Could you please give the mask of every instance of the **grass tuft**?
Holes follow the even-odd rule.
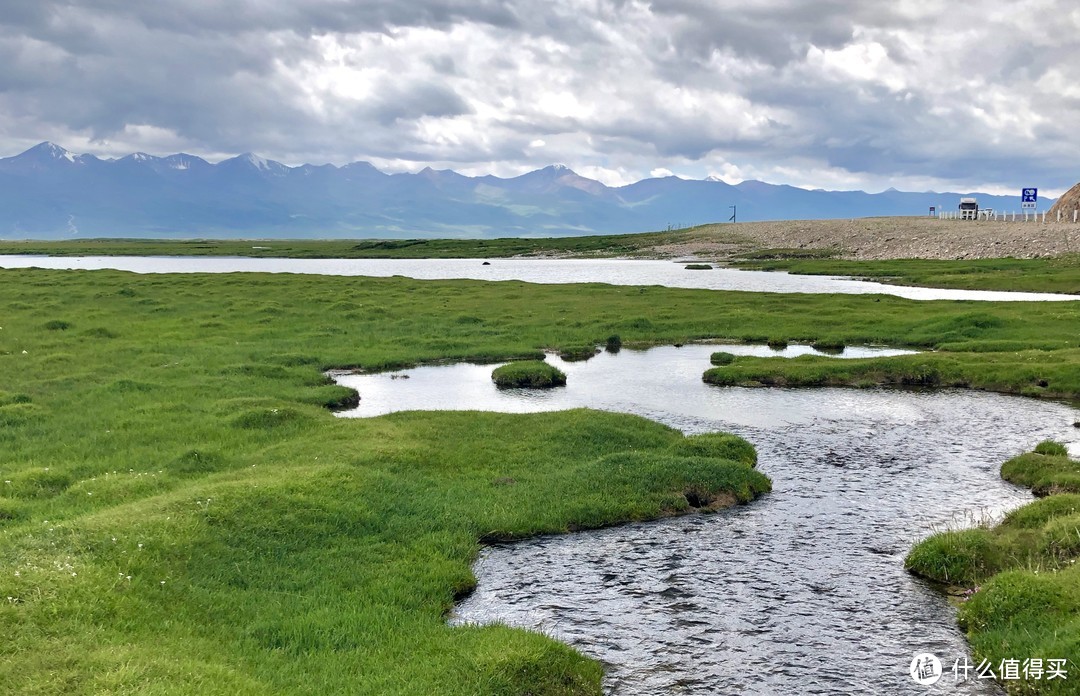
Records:
[[[497,368],[492,373],[492,379],[499,388],[549,388],[566,385],[566,374],[544,361],[515,361]]]
[[[574,346],[566,348],[560,349],[559,354],[560,358],[568,362],[583,361],[589,360],[596,355],[599,351],[596,346],[590,344],[588,345]]]
[[[1042,455],[1063,457],[1068,456],[1067,448],[1062,444],[1051,440],[1047,440],[1039,443],[1035,448],[1034,453]]]
[[[1046,454],[1028,453],[1007,461],[1002,468],[1002,475],[1026,486],[1046,486],[1047,497],[1011,511],[999,526],[938,533],[914,546],[904,563],[911,572],[935,581],[968,588],[957,619],[966,631],[977,658],[984,658],[997,665],[1004,659],[1067,659],[1069,671],[1080,667],[1075,660],[1080,644],[1080,566],[1080,493],[1055,494],[1062,488],[1047,484],[1066,470],[1079,471],[1080,463],[1068,461],[1062,445],[1047,440],[1036,448]],[[1004,684],[1018,693],[1071,693],[1052,682],[1033,678]]]
[[[745,440],[737,436],[726,433],[706,433],[687,437],[674,443],[671,451],[681,456],[713,458],[734,461],[752,467],[756,466],[757,460],[757,453],[753,446]]]
[[[284,407],[282,408],[271,408],[253,409],[242,412],[232,419],[232,424],[236,427],[246,429],[271,429],[295,424],[306,419],[306,415],[295,409]]]
[[[710,361],[713,365],[720,366],[731,365],[734,361],[736,356],[730,352],[718,351],[711,354]]]

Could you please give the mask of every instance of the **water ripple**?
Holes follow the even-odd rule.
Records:
[[[934,652],[947,665],[970,653],[946,598],[903,570],[903,557],[915,541],[935,530],[992,519],[1032,498],[1029,493],[999,479],[999,463],[1049,437],[1077,445],[1076,410],[1061,404],[978,392],[823,389],[804,390],[721,388],[701,383],[711,346],[689,346],[598,356],[586,363],[557,363],[568,372],[568,386],[529,400],[522,392],[497,391],[490,383],[491,366],[459,365],[411,369],[410,380],[390,380],[389,375],[352,375],[338,380],[361,391],[361,408],[348,416],[373,415],[403,408],[463,408],[525,412],[583,406],[640,414],[691,433],[726,429],[747,438],[758,448],[760,468],[774,480],[774,492],[753,503],[721,512],[490,546],[476,562],[477,590],[457,607],[453,622],[501,622],[544,632],[572,644],[603,662],[609,694],[999,694],[998,686],[985,682],[954,686],[950,674],[935,687],[917,686],[906,672],[914,652]]]

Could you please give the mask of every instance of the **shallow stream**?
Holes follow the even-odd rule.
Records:
[[[527,413],[583,406],[642,415],[689,433],[723,430],[741,434],[759,449],[759,468],[774,480],[774,492],[752,503],[720,512],[486,547],[475,567],[479,588],[457,608],[452,622],[500,622],[546,632],[603,661],[610,694],[852,694],[1003,693],[988,681],[956,685],[950,673],[933,688],[914,684],[907,671],[914,652],[933,652],[949,669],[955,659],[971,655],[946,597],[903,570],[903,558],[914,542],[947,526],[969,526],[1031,500],[1030,494],[999,479],[999,464],[1048,437],[1067,442],[1075,455],[1080,434],[1072,425],[1080,414],[1068,405],[972,391],[908,391],[877,389],[755,389],[707,386],[700,379],[716,346],[690,345],[601,355],[581,364],[548,357],[568,374],[568,386],[550,391],[497,390],[489,379],[493,365],[428,366],[391,374],[337,375],[338,381],[361,392],[360,408],[340,415],[362,417],[409,409],[476,409]],[[759,346],[725,346],[733,353],[781,354]],[[809,350],[792,346],[787,355]]]

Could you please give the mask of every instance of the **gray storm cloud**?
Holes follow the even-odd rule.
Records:
[[[450,167],[469,173],[514,174],[558,161],[610,183],[631,181],[663,168],[690,177],[717,176],[832,188],[980,188],[1007,191],[1025,184],[1061,191],[1080,179],[1080,144],[1071,132],[1080,115],[1080,91],[1069,67],[1080,64],[1080,11],[1066,0],[956,3],[763,0],[755,3],[699,0],[410,1],[272,0],[127,2],[122,0],[28,2],[0,1],[0,153],[11,154],[44,139],[100,155],[186,150],[213,158],[250,150],[288,163],[367,160],[391,169]]]

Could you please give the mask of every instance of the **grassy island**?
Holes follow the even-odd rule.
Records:
[[[543,361],[515,361],[499,367],[492,372],[492,379],[499,388],[549,388],[566,384],[566,375],[562,371]]]

